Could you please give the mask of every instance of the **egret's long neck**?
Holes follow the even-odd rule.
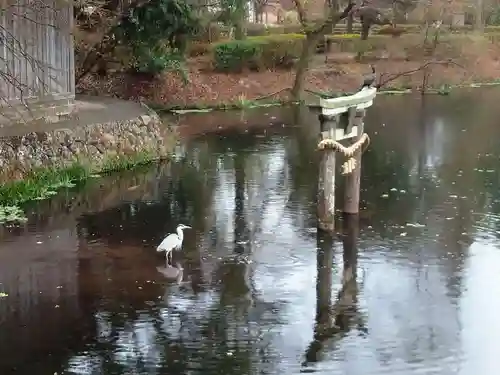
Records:
[[[177,233],[180,241],[182,242],[183,240],[183,229],[181,228],[177,228]]]

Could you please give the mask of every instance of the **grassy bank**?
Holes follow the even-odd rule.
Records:
[[[27,202],[47,199],[56,194],[60,190],[66,188],[73,188],[91,178],[95,178],[107,173],[123,170],[127,170],[159,160],[156,154],[148,152],[141,152],[131,156],[127,156],[111,157],[104,160],[98,169],[91,168],[89,163],[81,161],[74,162],[73,164],[63,167],[46,169],[42,168],[34,170],[24,179],[7,183],[0,186],[0,224],[11,223],[21,223],[27,220],[22,205]]]

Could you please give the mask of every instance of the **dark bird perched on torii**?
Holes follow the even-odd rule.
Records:
[[[373,85],[377,77],[376,76],[375,66],[371,65],[372,73],[365,75],[364,78],[363,84],[360,89],[361,90],[365,88],[369,88],[374,86],[371,85]]]

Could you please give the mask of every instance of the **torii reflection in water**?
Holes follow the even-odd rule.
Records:
[[[357,244],[359,229],[359,216],[352,214],[344,214],[343,253],[343,270],[341,287],[333,304],[331,300],[332,282],[332,275],[334,260],[333,235],[318,230],[317,238],[318,246],[317,259],[317,277],[316,286],[317,296],[316,317],[313,340],[306,351],[305,356],[304,367],[309,363],[319,361],[324,343],[328,340],[336,340],[343,337],[356,325],[358,331],[366,333],[364,318],[358,310],[358,302],[357,261],[358,257]]]

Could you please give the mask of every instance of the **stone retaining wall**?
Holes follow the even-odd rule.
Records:
[[[102,123],[86,124],[76,123],[69,120],[48,131],[38,129],[21,135],[0,137],[0,184],[10,181],[24,178],[32,169],[45,168],[55,168],[79,162],[83,164],[87,164],[95,171],[100,171],[104,164],[114,158],[128,158],[132,161],[138,153],[144,158],[156,159],[164,157],[171,151],[175,143],[175,137],[169,127],[163,124],[157,114],[150,110],[133,118],[116,121],[109,121]]]

